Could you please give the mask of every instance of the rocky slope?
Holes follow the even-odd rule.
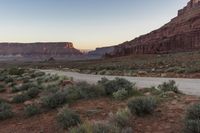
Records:
[[[3,57],[41,57],[56,57],[63,58],[69,56],[81,55],[82,53],[78,50],[74,48],[72,43],[68,42],[48,42],[44,43],[0,43],[0,56]]]
[[[112,46],[108,47],[97,48],[93,51],[88,52],[88,54],[87,55],[91,57],[94,57],[99,58],[105,55],[105,54],[113,52],[114,48],[115,47]]]
[[[159,29],[156,30],[148,34],[139,37],[134,39],[135,40],[125,42],[115,47],[113,52],[110,53],[109,56],[121,56],[133,54],[158,54],[169,53],[187,51],[191,51],[200,49],[200,0],[190,0],[190,2],[188,2],[187,6],[182,9],[178,11],[178,16],[173,19],[168,23]]]

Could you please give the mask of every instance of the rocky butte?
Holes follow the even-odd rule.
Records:
[[[173,18],[170,22],[166,24],[159,29],[147,34],[134,39],[135,40],[125,42],[121,44],[114,47],[114,51],[108,54],[108,56],[114,57],[119,56],[123,56],[133,54],[161,54],[179,52],[190,51],[199,50],[200,48],[200,0],[190,0],[190,2],[188,2],[187,6],[182,9],[178,11],[178,13],[177,17]]]
[[[80,51],[74,48],[72,43],[68,42],[49,42],[41,43],[43,42],[39,42],[37,43],[0,43],[0,56],[3,57],[21,57],[32,58],[39,57],[37,58],[48,57],[55,57],[64,58],[70,56],[79,55],[83,54]]]

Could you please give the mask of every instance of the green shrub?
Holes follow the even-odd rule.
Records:
[[[34,87],[30,89],[25,93],[31,98],[35,98],[37,96],[39,96],[37,95],[41,92],[40,91],[38,88]]]
[[[148,92],[152,94],[153,95],[158,95],[162,93],[162,91],[158,89],[155,89],[157,88],[153,86],[149,88],[145,88],[140,91],[143,93],[148,93]]]
[[[72,86],[68,88],[67,88],[65,92],[66,92],[66,96],[67,100],[71,102],[82,98],[81,97],[79,90],[76,86]]]
[[[198,103],[196,104],[195,104],[189,107],[186,114],[185,121],[185,132],[188,133],[200,133],[200,104]]]
[[[32,83],[25,83],[20,86],[14,86],[12,89],[13,94],[14,92],[25,91],[32,88],[37,87],[39,87]]]
[[[17,95],[13,97],[12,102],[15,103],[22,103],[30,99],[30,98],[26,93],[22,93],[22,94]]]
[[[45,75],[45,72],[42,72],[38,71],[36,72],[31,74],[31,78],[33,78],[40,77]]]
[[[34,105],[30,105],[26,107],[25,108],[25,112],[26,116],[30,117],[35,115],[39,114],[40,111],[38,107]]]
[[[113,93],[113,97],[117,100],[123,100],[127,98],[128,96],[128,92],[124,89],[120,89],[122,90],[118,90],[118,91]]]
[[[26,83],[21,86],[20,90],[22,91],[27,90],[33,87],[38,87],[36,85],[30,82],[28,83]]]
[[[93,127],[93,132],[91,133],[120,133],[120,129],[119,128],[108,123],[97,123],[92,125]]]
[[[99,85],[91,85],[85,82],[80,82],[78,83],[77,83],[75,87],[77,87],[78,90],[81,97],[82,98],[87,99],[99,97],[105,95],[105,91],[104,88]]]
[[[79,115],[73,111],[72,111],[68,109],[64,109],[58,114],[57,119],[58,123],[64,128],[66,129],[71,127],[76,126],[81,123],[81,120]]]
[[[42,101],[43,106],[50,109],[53,109],[66,103],[67,101],[66,93],[62,92],[57,92],[53,94],[50,94],[50,95],[43,98]]]
[[[11,75],[21,75],[25,73],[25,69],[17,68],[12,68],[8,70],[8,73]]]
[[[70,129],[69,133],[94,133],[93,130],[92,125],[89,123],[85,123],[80,125],[77,127],[73,127],[75,128]]]
[[[200,120],[196,119],[198,120],[186,120],[185,123],[185,133],[200,133]]]
[[[14,81],[13,78],[12,78],[9,76],[7,76],[4,81],[7,83],[13,82]]]
[[[113,93],[118,91],[119,90],[124,89],[129,92],[131,92],[133,90],[134,86],[132,83],[125,79],[121,78],[117,78],[113,80],[109,80],[105,78],[102,79],[102,80],[97,83],[101,85],[105,88],[105,90],[107,95],[112,95]]]
[[[189,107],[186,114],[186,119],[195,120],[196,119],[200,120],[200,104],[198,103],[196,104],[195,104]]]
[[[4,120],[9,118],[13,116],[13,113],[11,109],[10,105],[9,105],[6,103],[2,102],[1,104],[0,102],[0,120]]]
[[[115,114],[111,116],[110,117],[110,121],[109,122],[115,126],[120,128],[121,129],[128,127],[130,124],[129,125],[130,122],[131,114],[128,109],[123,109],[125,110],[120,110]]]
[[[158,86],[158,90],[159,89],[164,92],[172,91],[176,93],[179,93],[178,87],[176,86],[176,82],[172,80],[168,81],[170,82],[165,82],[162,84]]]
[[[6,90],[4,85],[0,84],[0,92],[4,92]]]
[[[129,100],[128,104],[128,108],[129,108],[132,114],[137,114],[135,115],[142,116],[147,114],[151,114],[157,106],[157,100],[153,97],[139,97]]]

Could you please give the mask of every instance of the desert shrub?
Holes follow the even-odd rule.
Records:
[[[6,78],[6,76],[2,74],[0,74],[0,81],[4,81]]]
[[[4,81],[6,82],[4,83],[9,83],[14,81],[12,77],[8,76],[7,76]]]
[[[37,113],[38,115],[40,111],[38,107],[34,105],[30,105],[26,107],[25,108],[25,112],[26,116],[30,117],[36,115]]]
[[[190,120],[199,119],[200,121],[200,104],[198,103],[196,104],[195,104],[189,107],[186,114],[186,119],[192,119]]]
[[[185,133],[200,133],[200,120],[196,119],[198,120],[186,120],[185,123],[185,131],[184,129]]]
[[[161,90],[157,89],[155,89],[157,88],[153,86],[149,88],[145,88],[140,91],[143,93],[148,93],[148,92],[152,94],[153,95],[158,95],[162,93]]]
[[[17,68],[10,68],[8,71],[9,74],[12,75],[21,75],[25,73],[25,69]]]
[[[134,86],[133,85],[132,83],[125,79],[121,78],[117,78],[113,80],[109,80],[105,78],[102,79],[102,80],[97,83],[101,85],[105,88],[105,90],[107,95],[112,95],[113,93],[118,91],[119,90],[124,89],[129,92],[130,92],[132,91]]]
[[[112,125],[113,124],[105,123],[97,123],[92,125],[93,127],[93,132],[91,133],[120,133],[120,128],[117,127]]]
[[[159,89],[164,92],[172,91],[176,93],[179,93],[178,87],[176,86],[176,82],[173,80],[168,81],[170,82],[165,82],[162,84],[158,86],[158,90]]]
[[[31,78],[33,78],[40,77],[45,75],[45,72],[37,71],[36,72],[31,74]]]
[[[115,114],[110,116],[110,118],[109,122],[115,126],[120,128],[121,129],[125,128],[129,126],[130,118],[131,118],[131,114],[129,110],[127,109],[122,109],[124,110],[120,110]]]
[[[11,109],[10,105],[9,105],[6,103],[2,102],[1,104],[0,102],[0,120],[4,120],[9,118],[13,116],[13,113]]]
[[[37,96],[39,96],[37,95],[41,92],[40,91],[38,88],[34,87],[30,89],[25,93],[31,98],[35,98]]]
[[[130,100],[129,100],[128,104],[128,108],[129,108],[132,114],[137,114],[135,115],[142,116],[147,114],[151,114],[157,106],[157,100],[153,97],[136,97],[138,98],[134,98]]]
[[[77,87],[76,86],[72,86],[68,88],[67,88],[65,92],[66,92],[66,96],[67,100],[71,102],[76,100],[81,99],[81,96],[79,91]]]
[[[186,114],[185,121],[185,132],[188,133],[200,133],[200,104],[198,103],[196,104],[195,104],[189,107]]]
[[[48,85],[43,87],[45,92],[50,93],[55,93],[59,90],[59,86],[54,84],[52,85]]]
[[[81,97],[82,98],[87,99],[99,97],[104,95],[105,93],[105,91],[103,87],[99,85],[91,85],[85,82],[81,82],[77,83],[75,87],[77,87],[78,90]]]
[[[50,94],[50,95],[43,98],[42,101],[43,106],[50,109],[53,109],[66,103],[67,101],[66,93],[62,92],[57,92],[53,94]]]
[[[0,84],[0,92],[4,92],[6,90],[4,85]]]
[[[23,94],[16,95],[13,97],[12,102],[15,103],[22,103],[30,99],[30,97],[25,93],[21,93]]]
[[[119,100],[123,100],[127,98],[128,96],[128,92],[124,89],[120,89],[122,90],[119,90],[113,93],[113,95],[114,99]]]
[[[79,115],[73,111],[68,109],[64,109],[60,112],[59,113],[57,117],[57,120],[60,125],[64,128],[66,129],[71,127],[76,126],[81,123],[81,120]]]
[[[34,84],[30,82],[27,83],[25,83],[19,86],[15,86],[12,88],[12,92],[26,91],[27,90],[35,87],[39,87]]]
[[[80,125],[77,127],[73,127],[75,128],[70,129],[69,133],[94,133],[93,130],[92,125],[89,123],[84,123]]]
[[[13,87],[18,84],[14,82],[11,82],[7,84],[7,86],[12,87]]]

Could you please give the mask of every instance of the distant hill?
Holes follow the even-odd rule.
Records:
[[[200,49],[200,0],[190,0],[190,2],[188,2],[187,6],[182,9],[178,11],[178,16],[173,19],[168,23],[159,29],[156,30],[148,34],[138,37],[131,41],[128,41],[114,47],[114,51],[110,52],[109,55],[114,57],[119,56],[123,56],[133,54],[158,54],[171,53],[188,51],[192,51]],[[146,24],[148,25],[148,21]]]
[[[42,43],[44,42],[40,42],[36,43],[0,43],[0,57],[9,58],[13,57],[14,58],[27,58],[31,59],[38,58],[44,59],[42,58],[52,58],[50,57],[57,58],[65,58],[73,56],[79,56],[83,54],[79,51],[80,50],[74,48],[73,44],[69,42],[48,42]]]
[[[111,47],[106,47],[96,48],[96,50],[88,52],[88,54],[87,55],[91,57],[101,58],[103,56],[108,53],[109,53],[113,52],[114,48],[114,46],[109,46]]]

